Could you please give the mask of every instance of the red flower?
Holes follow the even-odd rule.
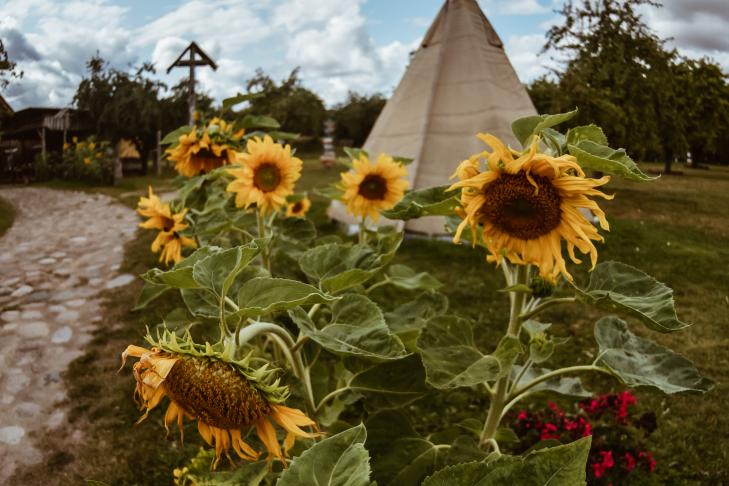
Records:
[[[632,454],[630,452],[626,452],[624,456],[625,463],[625,467],[629,473],[631,471],[635,468],[636,462],[636,461]]]

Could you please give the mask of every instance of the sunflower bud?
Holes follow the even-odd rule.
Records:
[[[543,298],[548,297],[552,295],[555,287],[553,282],[541,276],[537,276],[532,279],[529,286],[532,292],[532,295],[536,298]]]

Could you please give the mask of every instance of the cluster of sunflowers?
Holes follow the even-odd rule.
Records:
[[[667,393],[708,390],[711,385],[683,356],[630,332],[625,321],[613,316],[600,319],[594,328],[598,349],[593,363],[551,370],[541,367],[565,341],[549,334],[550,325],[536,320],[540,314],[553,306],[581,303],[633,318],[657,332],[672,332],[687,326],[676,317],[670,289],[637,269],[617,262],[599,263],[595,243],[604,240],[597,228],[610,229],[605,214],[593,198],[612,199],[601,190],[611,177],[590,178],[585,171],[594,169],[635,180],[649,180],[622,151],[610,150],[602,132],[594,126],[573,128],[564,136],[551,128],[571,114],[517,119],[513,130],[525,149],[516,151],[491,134],[477,135],[490,148],[459,163],[453,185],[409,191],[407,160],[352,149],[336,185],[316,191],[343,206],[360,225],[356,243],[337,233],[317,237],[317,229],[307,214],[313,202],[295,189],[305,167],[289,145],[277,142],[278,134],[247,130],[255,123],[229,123],[217,118],[201,126],[173,132],[168,156],[184,179],[175,201],[165,204],[150,190],[137,207],[145,228],[159,230],[151,248],[170,269],[152,269],[143,276],[146,283],[138,308],[143,308],[168,289],[179,292],[188,322],[202,323],[194,339],[190,329],[173,330],[162,325],[155,337],[147,333],[148,347],[128,346],[122,358],[135,357],[136,399],[145,417],[167,397],[164,427],[195,419],[202,439],[214,448],[213,469],[232,449],[242,460],[257,463],[261,455],[248,431],[255,430],[271,470],[275,461],[287,468],[289,455],[296,456],[288,469],[275,471],[281,485],[298,484],[313,471],[330,472],[339,459],[369,485],[371,452],[373,480],[387,484],[407,468],[409,485],[427,479],[433,484],[464,474],[486,479],[494,470],[516,474],[523,468],[533,474],[559,474],[565,485],[584,482],[585,469],[558,473],[550,468],[565,460],[588,462],[590,437],[513,460],[500,448],[498,431],[512,406],[541,390],[578,395],[584,391],[578,378],[563,383],[563,375],[585,372],[608,373],[629,386],[651,386]],[[467,240],[504,271],[511,310],[505,332],[488,355],[473,340],[478,324],[447,313],[447,298],[436,291],[443,284],[427,273],[391,263],[404,236],[392,227],[372,228],[382,215],[392,221],[443,215],[456,243]],[[489,407],[479,433],[442,444],[403,425],[406,407],[427,394],[465,387],[487,399]],[[578,252],[589,256],[592,274],[588,287],[578,287],[563,250],[575,266],[581,263]],[[187,467],[174,474],[179,485],[198,481]],[[278,368],[290,370],[295,386],[288,389]],[[468,462],[441,454],[465,448]],[[641,374],[641,365],[648,359],[660,364]],[[374,438],[363,448],[365,424]],[[282,447],[273,422],[286,432]],[[413,457],[401,439],[418,445]],[[422,454],[433,455],[427,466],[416,461]],[[365,422],[342,431],[345,421]],[[291,398],[303,409],[284,406]],[[342,432],[327,437],[321,428]],[[351,445],[358,444],[361,451],[352,456]],[[363,399],[365,407],[348,407]],[[319,369],[316,387],[311,377]],[[300,455],[302,441],[309,450]]]

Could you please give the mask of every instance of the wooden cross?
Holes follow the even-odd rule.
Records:
[[[189,126],[195,125],[195,66],[210,66],[214,71],[218,69],[215,62],[193,41],[171,65],[167,69],[167,74],[175,67],[185,67],[189,66],[188,95],[189,115]],[[188,53],[190,55],[185,59],[183,59]]]

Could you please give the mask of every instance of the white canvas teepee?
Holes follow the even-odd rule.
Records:
[[[492,133],[513,146],[519,146],[511,131],[511,122],[516,118],[537,114],[526,90],[519,80],[503,49],[503,44],[475,0],[446,0],[418,49],[413,55],[403,78],[377,120],[363,148],[374,158],[379,152],[415,159],[408,168],[411,187],[417,189],[447,184],[449,177],[462,160],[487,147],[474,136],[480,132]],[[444,234],[444,220],[440,217],[428,217],[406,222],[405,229],[430,234]],[[349,224],[355,222],[340,203],[335,202],[330,209],[330,217]]]

